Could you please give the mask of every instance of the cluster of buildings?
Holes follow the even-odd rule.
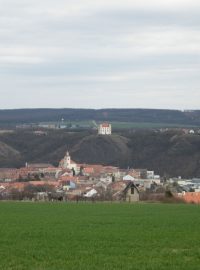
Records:
[[[178,198],[179,198],[188,203],[200,203],[200,178],[184,179],[183,180],[180,176],[179,178],[173,178],[169,180],[169,184],[171,185],[171,190],[177,193]]]
[[[19,129],[41,128],[44,129],[70,129],[85,128],[89,129],[94,128],[98,128],[98,133],[104,135],[111,135],[112,131],[111,124],[106,122],[104,123],[102,123],[97,126],[97,125],[95,121],[86,123],[82,122],[84,123],[79,122],[67,123],[63,120],[65,119],[61,119],[61,121],[57,122],[42,122],[37,124],[33,123],[27,124],[22,124],[16,125],[16,128]]]
[[[98,164],[81,164],[72,160],[68,151],[60,162],[58,168],[48,163],[26,163],[25,166],[19,169],[13,168],[0,168],[0,199],[21,199],[42,200],[46,201],[51,200],[110,200],[136,202],[140,200],[152,200],[163,199],[167,194],[171,194],[178,199],[191,203],[200,203],[200,179],[184,180],[180,178],[176,179],[170,179],[167,183],[161,181],[160,176],[149,170],[145,169],[122,169],[112,166],[105,166]],[[111,135],[113,130],[110,123],[101,123],[98,128],[98,135]],[[47,136],[46,130],[34,131],[36,136]],[[194,134],[190,130],[189,134]]]
[[[159,130],[161,133],[166,132],[170,130],[176,131],[179,132],[179,131],[183,133],[181,134],[190,135],[200,135],[200,129],[198,128],[190,129],[192,128],[160,128]]]
[[[112,166],[105,166],[98,164],[81,164],[72,160],[68,151],[60,162],[58,168],[48,163],[26,163],[25,166],[19,169],[13,168],[0,168],[0,200],[10,199],[25,200],[40,200],[44,201],[57,200],[73,201],[86,200],[119,201],[136,202],[140,200],[163,200],[167,194],[172,194],[177,199],[189,203],[200,203],[200,179],[184,180],[180,178],[171,179],[167,182],[161,181],[160,176],[155,174],[154,171],[150,171],[146,169],[122,169]]]
[[[145,169],[127,169],[127,170],[112,166],[105,166],[98,164],[94,165],[90,164],[83,164],[77,163],[71,159],[69,152],[67,152],[63,159],[60,162],[58,167],[55,167],[50,164],[37,163],[26,163],[25,167],[18,169],[4,168],[0,170],[0,199],[14,198],[12,196],[23,195],[23,199],[30,196],[34,200],[48,200],[52,199],[69,200],[120,200],[132,202],[140,200],[140,193],[152,188],[152,186],[157,187],[162,186],[159,175],[155,175],[153,171],[149,171]]]

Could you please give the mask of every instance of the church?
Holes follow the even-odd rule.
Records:
[[[66,154],[62,160],[60,161],[59,166],[60,167],[63,169],[70,169],[70,170],[74,169],[76,172],[78,168],[77,169],[77,165],[71,158],[68,151],[67,150]]]

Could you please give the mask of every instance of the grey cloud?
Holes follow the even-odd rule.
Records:
[[[200,95],[199,83],[200,59],[200,35],[199,2],[195,1],[182,0],[182,7],[180,5],[181,1],[175,0],[164,4],[165,8],[161,7],[158,0],[152,1],[146,5],[144,0],[137,3],[133,1],[87,1],[56,1],[28,1],[0,0],[1,7],[0,14],[0,73],[1,95],[0,106],[15,107],[35,107],[39,106],[68,107],[136,107],[197,108]],[[22,98],[18,100],[11,101],[9,96],[17,91]],[[42,96],[39,104],[37,96]],[[44,99],[46,104],[41,104]]]

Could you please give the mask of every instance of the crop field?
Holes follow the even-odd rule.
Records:
[[[152,129],[169,128],[195,128],[195,126],[189,125],[185,125],[169,123],[162,123],[140,122],[111,122],[113,130],[114,129],[132,129],[130,128],[139,129]]]
[[[196,205],[145,204],[91,203],[49,203],[1,202],[0,207],[0,270],[7,270],[75,270],[113,270],[121,269],[126,270],[161,270],[165,269],[196,270],[200,268],[200,206]]]
[[[192,125],[168,123],[161,123],[141,122],[129,122],[111,121],[107,121],[110,122],[112,124],[112,128],[115,129],[133,129],[131,128],[138,129],[150,129],[168,128],[197,128],[197,126]],[[65,121],[62,123],[73,128],[98,128],[96,127],[104,121],[99,121],[89,120],[87,121],[68,121],[70,122]],[[59,123],[57,122],[45,122],[39,124],[53,124],[55,125]]]

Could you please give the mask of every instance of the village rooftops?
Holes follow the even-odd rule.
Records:
[[[16,171],[18,169],[16,168],[0,168],[0,172],[9,171]]]
[[[29,185],[36,186],[41,186],[45,185],[52,186],[56,187],[59,186],[60,183],[56,181],[31,181],[27,182],[21,182],[5,183],[1,183],[1,187],[3,187],[13,189],[13,188],[19,190],[24,190],[25,187]]]
[[[200,192],[183,192],[180,196],[179,194],[179,198],[181,198],[187,203],[191,203],[200,204]]]
[[[26,163],[26,168],[47,168],[52,167],[50,168],[54,167],[52,164],[48,163]]]

